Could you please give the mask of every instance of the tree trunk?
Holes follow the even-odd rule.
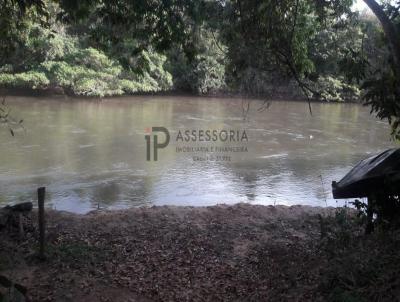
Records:
[[[389,45],[389,48],[393,56],[394,64],[394,71],[398,79],[400,79],[400,36],[393,22],[389,18],[386,14],[381,6],[374,0],[364,0],[364,1],[372,11],[378,19],[382,26]]]

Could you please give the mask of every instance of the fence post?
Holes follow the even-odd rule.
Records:
[[[41,187],[37,189],[38,197],[38,207],[39,237],[39,258],[41,259],[45,259],[45,216],[44,209],[45,191],[45,187]]]

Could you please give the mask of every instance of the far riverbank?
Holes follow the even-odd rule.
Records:
[[[293,92],[289,87],[278,89],[279,92],[272,94],[264,94],[256,95],[235,93],[226,91],[216,92],[208,94],[194,94],[188,91],[174,90],[154,92],[141,92],[133,94],[127,94],[101,97],[97,96],[89,96],[75,95],[73,92],[61,87],[47,87],[42,89],[20,88],[0,88],[0,97],[30,97],[61,98],[67,98],[71,100],[78,99],[80,100],[85,99],[116,99],[130,97],[150,96],[183,97],[213,98],[228,99],[236,99],[240,100],[245,99],[250,101],[253,100],[274,101],[281,100],[286,101],[288,100],[293,101],[317,103],[347,103],[354,104],[361,103],[361,101],[356,101],[353,99],[349,99],[344,102],[342,101],[333,101],[327,102],[322,100],[312,99],[309,100],[298,92]]]

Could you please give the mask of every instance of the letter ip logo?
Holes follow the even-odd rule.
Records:
[[[152,127],[150,132],[150,128],[146,128],[145,132],[147,133],[151,132],[153,135],[152,134],[153,140],[153,157],[154,161],[158,161],[158,149],[161,149],[166,147],[169,143],[170,139],[170,135],[168,130],[164,127]],[[146,134],[148,135],[145,135],[146,145],[146,157],[147,161],[151,161],[151,146],[152,142],[150,134]],[[159,144],[157,132],[160,132],[164,133],[165,137],[165,141]]]

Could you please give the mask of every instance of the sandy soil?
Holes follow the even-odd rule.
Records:
[[[30,229],[23,240],[18,240],[15,235],[4,230],[0,232],[0,273],[27,287],[29,298],[33,301],[317,301],[323,299],[319,296],[318,283],[321,267],[325,264],[319,253],[320,223],[318,215],[332,215],[336,209],[301,206],[263,206],[239,204],[234,206],[192,207],[163,207],[139,208],[120,211],[97,211],[82,215],[53,211],[47,211],[47,260],[41,263],[35,256],[37,235],[35,212],[33,216]]]

